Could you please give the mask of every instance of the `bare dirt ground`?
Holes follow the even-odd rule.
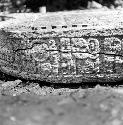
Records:
[[[38,83],[29,82],[25,83],[22,82],[24,81],[18,80],[4,82],[2,79],[0,82],[0,125],[123,125],[123,100],[122,87],[115,88],[109,87],[103,87],[99,85],[93,88],[86,88],[84,89],[81,87],[72,88],[68,87],[68,88],[45,86],[40,87]]]

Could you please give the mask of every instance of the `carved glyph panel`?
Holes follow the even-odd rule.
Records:
[[[104,51],[108,53],[115,54],[120,52],[122,47],[122,41],[119,39],[115,37],[108,37],[110,38],[105,38],[104,43]]]
[[[20,50],[15,53],[14,56],[15,57],[13,65],[16,65],[12,67],[15,69],[18,69],[19,72],[26,72],[26,74],[33,74],[44,75],[48,77],[51,76],[73,76],[90,75],[105,74],[109,74],[120,73],[123,62],[123,58],[119,55],[115,54],[121,51],[122,42],[119,38],[111,37],[112,38],[106,37],[102,37],[100,42],[96,37],[94,38],[86,37],[78,37],[80,38],[75,37],[71,38],[65,37],[60,37],[58,38],[47,38],[37,39],[33,41],[32,42],[32,43],[29,48]],[[3,60],[7,59],[6,55],[5,57],[1,56],[2,59],[3,57]],[[104,52],[100,49],[104,48],[105,53],[101,53]],[[100,48],[100,44],[104,45],[102,46],[104,47]],[[4,48],[5,53],[8,53],[8,49],[7,52]],[[9,58],[11,57],[8,54]]]
[[[71,40],[72,48],[72,52],[88,52],[89,48],[89,44],[87,40],[82,38],[72,38]]]

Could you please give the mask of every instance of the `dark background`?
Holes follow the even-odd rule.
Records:
[[[93,0],[0,0],[0,12],[6,12],[10,13],[21,12],[39,12],[40,10],[39,8],[42,6],[46,6],[47,10],[48,11],[52,11],[50,12],[57,11],[69,10],[82,9],[86,9],[86,8],[90,9],[92,7],[88,8],[89,1],[90,2],[94,1]],[[116,8],[120,6],[121,7],[123,7],[123,0],[95,0],[95,2],[96,2],[101,5],[108,8]],[[96,7],[93,8],[98,8],[97,4],[96,6],[95,4]]]

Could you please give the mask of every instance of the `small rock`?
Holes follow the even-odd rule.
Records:
[[[123,88],[121,87],[117,88],[114,88],[113,91],[120,94],[123,94]]]
[[[117,117],[118,116],[119,110],[115,108],[111,111],[111,113],[113,117]]]
[[[71,104],[73,102],[74,102],[72,98],[64,98],[64,99],[58,102],[58,105]]]
[[[108,110],[108,106],[103,104],[100,104],[100,107],[102,111],[107,111]]]
[[[101,9],[103,6],[100,4],[94,1],[90,2],[88,4],[88,9],[94,8],[97,9]]]
[[[12,117],[11,115],[10,120],[14,122],[16,121],[16,118],[13,116]]]
[[[9,87],[14,87],[21,83],[23,81],[19,80],[14,80],[16,81],[9,81],[2,84],[2,87],[5,89]]]
[[[121,125],[122,124],[120,120],[116,119],[111,122],[112,124],[110,125]]]

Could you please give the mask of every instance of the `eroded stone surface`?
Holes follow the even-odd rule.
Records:
[[[28,18],[26,20],[26,13],[23,20],[20,20],[20,17],[17,17],[18,24],[11,20],[9,27],[6,22],[2,28],[1,32],[0,47],[1,47],[0,54],[0,60],[1,70],[12,75],[22,77],[26,79],[33,79],[44,80],[52,82],[62,82],[69,83],[73,82],[102,81],[115,81],[122,78],[122,57],[123,53],[122,46],[122,34],[123,36],[122,27],[122,12],[116,11],[108,11],[107,14],[103,14],[103,12],[96,13],[83,11],[83,13],[78,13],[74,12],[68,13],[65,12],[60,15],[54,13],[45,15],[38,15],[32,14],[27,16]],[[86,26],[83,21],[89,22]],[[82,20],[84,15],[86,20]],[[35,17],[31,20],[32,15]],[[111,19],[107,16],[112,16]],[[102,15],[102,18],[99,16]],[[119,19],[119,15],[121,15]]]

